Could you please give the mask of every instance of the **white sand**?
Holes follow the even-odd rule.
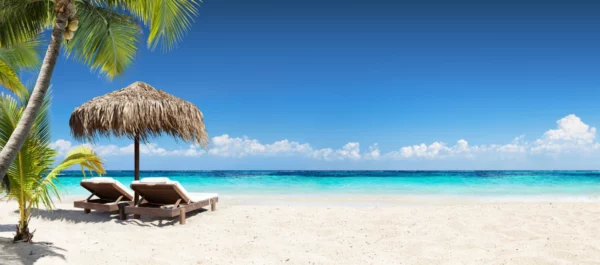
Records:
[[[301,199],[297,197],[270,198],[265,204],[260,197],[233,199],[222,198],[215,213],[208,211],[189,216],[187,225],[179,225],[176,220],[153,220],[149,219],[120,221],[115,215],[94,212],[88,215],[66,203],[60,204],[59,210],[52,212],[41,211],[31,222],[32,229],[38,229],[34,237],[36,244],[11,244],[10,240],[18,216],[15,203],[0,202],[0,264],[330,264],[600,264],[600,202],[496,202],[410,199],[390,196],[366,199],[337,198],[333,200],[323,198]]]

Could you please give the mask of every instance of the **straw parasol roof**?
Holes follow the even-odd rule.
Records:
[[[158,90],[143,82],[135,82],[127,87],[93,99],[77,108],[72,112],[69,123],[72,134],[76,140],[83,140],[94,141],[100,137],[108,137],[112,134],[117,137],[125,137],[146,142],[151,138],[158,136],[164,133],[188,142],[194,143],[206,148],[208,141],[208,137],[203,120],[203,115],[194,104],[169,94],[161,90]]]

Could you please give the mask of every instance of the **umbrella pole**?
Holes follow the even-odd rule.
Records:
[[[139,160],[140,160],[139,153],[139,137],[137,134],[134,139],[134,147],[135,145],[134,154],[134,161],[135,159],[134,166],[134,180],[139,180],[140,178],[139,173],[140,175]],[[138,206],[139,198],[139,194],[135,191],[134,198],[134,205]],[[135,213],[134,218],[134,219],[138,219],[141,217]]]

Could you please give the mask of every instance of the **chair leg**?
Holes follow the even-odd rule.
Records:
[[[122,204],[120,204],[118,205],[119,209],[119,216],[120,220],[126,220],[127,216],[126,218],[125,209],[126,205]]]
[[[216,202],[211,202],[211,211],[215,211],[216,209]]]
[[[179,217],[180,221],[180,225],[181,223],[182,225],[186,223],[186,213],[184,208],[180,208],[180,213]]]
[[[87,214],[91,213],[91,209],[89,209],[85,208],[84,211],[85,214]]]

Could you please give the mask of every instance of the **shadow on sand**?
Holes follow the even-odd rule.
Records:
[[[140,223],[138,224],[142,225],[142,223],[149,224],[147,225],[143,225],[146,226],[163,227],[177,225],[179,224],[179,217],[171,218],[173,219],[165,218],[164,218],[143,217],[139,220],[136,220],[129,216],[128,219],[128,223],[131,222]],[[186,213],[186,219],[191,218],[195,218],[193,217],[197,215],[207,211],[206,209],[202,209],[191,212]]]
[[[39,259],[43,257],[57,257],[65,261],[65,256],[59,252],[63,252],[66,250],[52,245],[52,243],[43,242],[27,243],[13,243],[12,238],[8,238],[0,237],[0,258],[1,264],[12,265],[32,265]]]
[[[175,225],[179,222],[179,218],[155,218],[142,216],[140,220],[133,219],[133,216],[129,215],[126,221],[119,220],[119,216],[117,213],[97,212],[92,211],[91,213],[85,214],[82,210],[72,209],[56,209],[51,211],[47,210],[40,210],[42,209],[32,211],[32,217],[53,221],[64,221],[74,223],[103,223],[114,222],[123,225],[134,225],[146,227],[162,227]],[[207,211],[205,208],[194,212],[187,213],[187,218],[192,218],[196,215]],[[11,230],[15,230],[14,225],[10,226],[11,225],[0,225],[0,232],[6,229]]]
[[[37,218],[45,220],[54,221],[64,221],[72,223],[104,223],[111,222],[118,219],[118,214],[114,213],[98,212],[93,211],[88,214],[84,214],[83,210],[75,209],[60,209],[48,210],[40,209],[36,209],[31,211],[32,218]]]
[[[16,231],[16,223],[14,224],[0,224],[0,232],[12,232]]]

